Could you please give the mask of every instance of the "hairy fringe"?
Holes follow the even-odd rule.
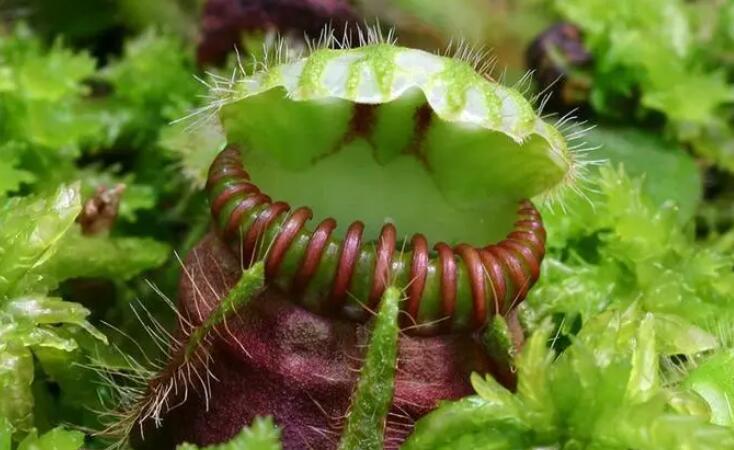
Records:
[[[110,440],[109,449],[123,448],[127,445],[135,427],[139,427],[140,437],[144,438],[145,426],[151,422],[156,429],[160,427],[166,414],[185,403],[192,392],[204,399],[205,409],[209,408],[212,382],[219,381],[210,368],[213,361],[211,349],[215,336],[238,343],[244,351],[243,346],[229,328],[227,322],[236,312],[263,289],[262,263],[258,262],[245,271],[237,285],[224,295],[205,321],[200,310],[196,312],[197,320],[184,316],[167,296],[150,283],[152,289],[176,315],[178,330],[175,334],[168,331],[140,300],[130,306],[139,323],[151,340],[160,356],[152,357],[131,337],[115,326],[108,324],[111,329],[133,344],[141,355],[138,360],[114,344],[113,350],[124,363],[112,366],[103,358],[94,356],[86,367],[96,373],[111,393],[111,399],[100,399],[103,409],[97,412],[105,427],[93,434]],[[179,259],[185,275],[192,283],[200,298],[207,298],[199,292],[203,288],[195,284],[192,275]],[[251,283],[244,292],[241,287],[241,283]],[[210,284],[208,290],[216,294]]]

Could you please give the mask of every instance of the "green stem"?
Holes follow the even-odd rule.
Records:
[[[390,286],[383,294],[379,311],[377,315],[366,356],[352,401],[351,408],[339,448],[341,450],[357,449],[361,450],[382,449],[383,439],[386,419],[393,399],[395,374],[397,362],[397,346],[399,329],[398,322],[399,302],[401,298],[401,290]]]
[[[264,288],[264,265],[262,261],[259,261],[243,272],[238,282],[227,294],[205,320],[203,324],[193,330],[186,345],[185,357],[186,361],[190,358],[213,328],[217,326],[229,317],[239,309],[249,303]]]

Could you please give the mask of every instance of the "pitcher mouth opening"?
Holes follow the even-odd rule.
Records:
[[[406,299],[401,304],[404,329],[415,334],[434,334],[471,331],[481,328],[496,314],[506,315],[521,301],[538,278],[545,249],[545,232],[540,215],[529,200],[521,200],[516,210],[514,223],[504,238],[488,245],[450,244],[439,242],[432,246],[421,230],[408,230],[413,235],[408,239],[400,239],[395,224],[385,223],[374,238],[365,234],[365,224],[360,220],[352,220],[343,234],[336,232],[337,220],[327,216],[315,227],[307,225],[313,214],[311,207],[303,206],[293,209],[286,201],[275,201],[254,183],[242,164],[242,152],[231,145],[217,156],[210,169],[207,185],[211,209],[219,235],[241,259],[244,265],[260,259],[265,260],[266,278],[271,285],[291,294],[294,300],[306,308],[321,314],[338,315],[355,320],[365,320],[374,309],[387,286],[394,285],[404,290]]]

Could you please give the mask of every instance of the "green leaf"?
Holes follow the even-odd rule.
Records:
[[[491,375],[487,375],[483,378],[474,372],[471,376],[471,382],[474,389],[481,399],[487,403],[486,408],[495,410],[494,414],[499,418],[504,414],[511,418],[516,417],[522,417],[521,402],[506,388],[498,383]]]
[[[719,343],[714,335],[688,322],[678,315],[659,313],[655,313],[655,331],[657,347],[662,355],[692,355],[715,349],[719,347]]]
[[[34,379],[34,364],[31,349],[53,349],[65,352],[70,352],[78,348],[77,340],[64,332],[64,327],[75,326],[85,330],[98,340],[106,344],[106,337],[87,322],[88,310],[79,305],[57,299],[31,295],[7,301],[0,309],[0,386],[5,394],[0,399],[0,415],[6,416],[19,428],[28,429],[31,424],[34,401],[31,389],[31,385]],[[72,366],[67,366],[64,370],[75,370]]]
[[[726,76],[723,71],[700,72],[696,71],[682,71],[674,77],[668,72],[657,75],[660,79],[655,81],[655,85],[648,90],[642,97],[642,105],[664,113],[677,124],[695,124],[704,125],[716,121],[716,112],[723,104],[734,102],[734,88],[727,84]]]
[[[11,450],[11,441],[13,432],[13,428],[10,422],[4,417],[0,414],[0,450]]]
[[[16,191],[22,183],[28,183],[32,182],[37,178],[30,172],[19,168],[19,162],[22,146],[17,143],[9,142],[0,146],[0,155],[2,155],[2,159],[0,159],[0,198],[9,192]]]
[[[704,398],[711,410],[711,419],[712,423],[731,427],[734,426],[734,350],[728,350],[717,353],[706,359],[699,365],[689,372],[685,378],[683,384]]]
[[[34,296],[26,296],[10,300],[0,311],[12,318],[16,324],[46,325],[55,324],[69,324],[78,326],[85,329],[93,336],[102,342],[106,342],[106,337],[90,325],[86,319],[91,312],[79,304],[68,302],[58,298],[49,298]],[[44,341],[37,341],[25,345],[42,345]]]
[[[12,425],[23,430],[30,429],[32,420],[33,396],[30,388],[34,375],[33,358],[31,352],[26,348],[10,344],[9,340],[3,339],[0,349],[0,389],[3,394],[0,398],[0,416],[8,419]],[[5,328],[8,325],[0,325]]]
[[[92,236],[82,236],[79,226],[74,226],[64,236],[59,243],[57,252],[51,260],[30,273],[37,274],[38,284],[48,289],[55,288],[61,280],[82,277],[127,280],[142,272],[159,266],[166,261],[170,253],[170,247],[166,244],[147,238]]]
[[[641,321],[636,338],[634,341],[630,377],[627,384],[627,388],[625,396],[627,401],[634,403],[640,403],[649,400],[659,389],[659,378],[658,355],[655,346],[655,320],[653,315],[648,312]]]
[[[546,345],[553,330],[550,322],[544,322],[533,334],[524,345],[523,351],[518,356],[516,362],[517,371],[525,376],[518,377],[517,396],[523,404],[523,413],[540,435],[551,432],[557,419],[553,414],[553,406],[554,402],[547,381],[551,364],[554,356]]]
[[[484,331],[481,336],[482,343],[487,353],[493,361],[504,364],[509,368],[512,363],[512,359],[515,355],[515,350],[510,331],[506,319],[500,315],[495,315]]]
[[[78,183],[69,187],[63,185],[52,196],[42,197],[12,198],[0,207],[0,298],[23,293],[19,286],[26,289],[32,286],[36,280],[25,279],[32,271],[50,258],[57,250],[59,241],[73,223],[81,209]]]
[[[60,423],[80,424],[88,429],[103,429],[105,419],[98,412],[106,410],[107,393],[109,388],[98,372],[87,368],[90,364],[90,357],[95,360],[99,353],[116,351],[90,336],[82,329],[62,326],[56,333],[76,342],[78,349],[70,352],[48,347],[33,346],[32,352],[37,363],[36,370],[37,375],[32,387],[34,398],[34,420],[36,427],[43,430]]]
[[[50,430],[39,437],[34,429],[20,443],[17,450],[78,450],[84,445],[84,434],[78,431],[66,430],[60,427]]]
[[[265,418],[257,417],[249,427],[244,427],[241,432],[226,443],[213,445],[202,447],[187,443],[177,446],[177,450],[280,450],[282,447],[280,441],[280,432],[270,417]]]
[[[446,450],[459,448],[484,449],[531,449],[533,440],[532,433],[524,427],[521,420],[507,414],[500,408],[496,408],[489,402],[477,396],[469,396],[455,401],[441,403],[439,407],[422,418],[417,422],[412,433],[401,448],[405,450]]]
[[[641,178],[641,190],[656,206],[672,202],[677,206],[680,223],[684,224],[692,218],[702,197],[702,181],[699,167],[696,162],[680,145],[637,128],[627,128],[599,126],[585,133],[584,138],[590,146],[599,147],[594,153],[594,159],[606,159],[615,166],[622,165],[627,175],[633,178]]]
[[[112,63],[101,72],[101,76],[112,84],[114,90],[111,101],[126,112],[127,120],[124,126],[124,133],[135,145],[143,145],[156,140],[158,129],[170,121],[185,116],[193,104],[193,100],[202,88],[193,76],[195,70],[192,58],[184,49],[177,37],[159,34],[152,29],[126,42],[122,58]]]
[[[95,70],[96,62],[91,56],[85,53],[76,53],[62,47],[61,42],[57,41],[55,45],[46,53],[27,53],[16,69],[17,84],[21,95],[28,99],[56,102],[61,100],[70,95],[78,94],[84,90],[80,82],[92,75]]]

